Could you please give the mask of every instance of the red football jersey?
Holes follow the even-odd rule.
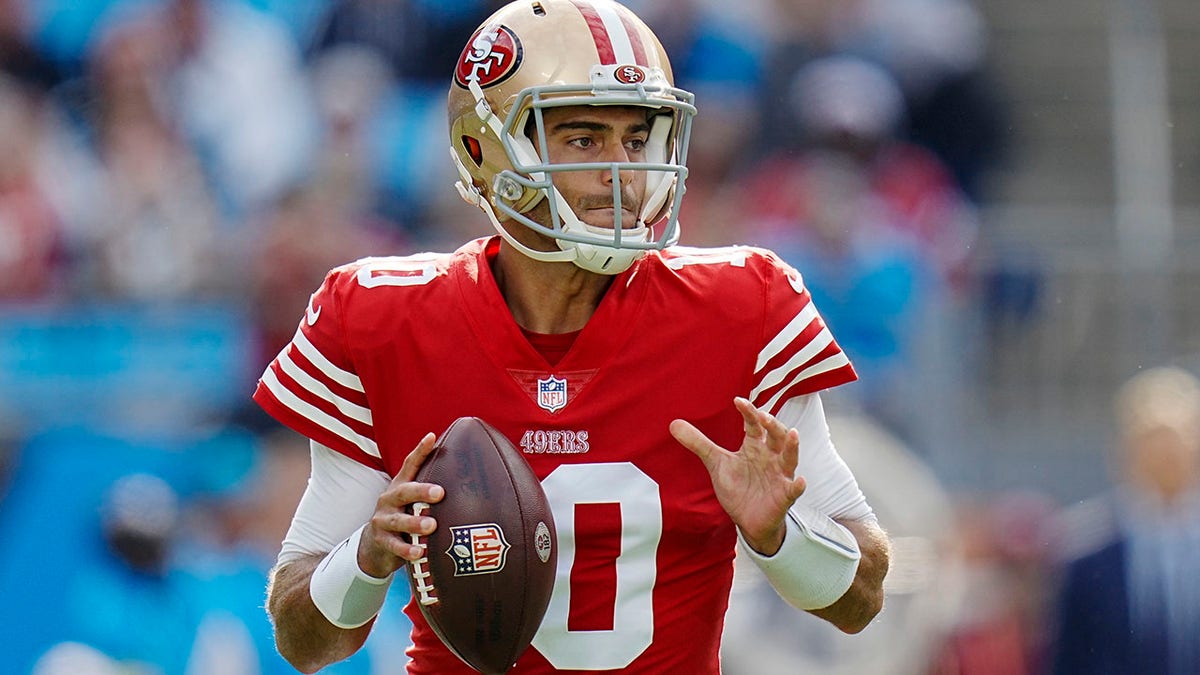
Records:
[[[488,264],[500,240],[474,240],[453,254],[364,259],[332,271],[315,294],[295,336],[263,375],[254,398],[279,420],[311,439],[392,476],[425,432],[439,432],[460,416],[479,416],[507,435],[521,450],[542,482],[553,508],[559,543],[557,579],[549,608],[531,648],[519,659],[513,673],[549,673],[565,670],[671,673],[718,673],[720,639],[732,578],[736,530],[718,502],[703,464],[669,435],[668,424],[677,417],[689,420],[723,448],[740,448],[744,428],[732,400],[740,395],[775,413],[789,397],[852,381],[856,375],[813,306],[798,274],[768,251],[748,248],[706,249],[676,248],[649,254],[616,278],[569,352],[553,367],[532,347],[507,309]],[[436,638],[412,602],[405,610],[414,623],[409,673],[473,673]]]

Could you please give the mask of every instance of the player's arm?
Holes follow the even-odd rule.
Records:
[[[801,445],[801,454],[798,460],[797,474],[806,477],[806,490],[791,510],[795,513],[809,513],[811,519],[830,518],[852,535],[859,551],[858,565],[849,587],[841,597],[826,607],[808,610],[812,614],[828,621],[846,633],[856,633],[864,629],[883,607],[883,581],[890,564],[890,541],[873,514],[852,473],[835,448],[819,393],[791,398],[779,411],[778,420],[783,426],[796,429]]]
[[[327,665],[347,658],[360,649],[369,634],[373,621],[354,629],[337,629],[316,608],[309,594],[312,573],[323,558],[324,554],[314,554],[277,565],[272,571],[268,585],[267,608],[274,626],[276,646],[281,655],[295,668],[304,673],[313,673]]]
[[[806,478],[805,491],[788,511],[818,530],[822,519],[829,518],[851,535],[858,550],[859,558],[853,577],[844,593],[831,604],[820,608],[801,607],[848,633],[858,633],[881,611],[884,602],[883,581],[890,564],[890,541],[879,525],[854,476],[835,448],[819,393],[791,398],[778,413],[778,421],[784,428],[795,429],[801,450],[796,469],[797,474]],[[788,598],[787,589],[782,589],[780,594]]]
[[[395,571],[423,554],[422,548],[408,543],[408,534],[428,534],[437,525],[428,517],[418,518],[407,513],[405,507],[416,501],[438,502],[444,494],[440,486],[411,482],[420,465],[433,449],[434,435],[428,434],[409,456],[397,476],[389,481],[383,474],[314,444],[312,476],[269,582],[267,604],[280,654],[301,672],[311,673],[354,654],[365,642]]]
[[[855,537],[860,553],[860,558],[854,578],[849,588],[837,601],[825,608],[809,610],[811,614],[828,621],[845,633],[857,633],[864,629],[882,609],[884,601],[883,582],[890,564],[890,543],[884,531],[873,519],[856,520],[836,519],[837,523],[843,526]]]
[[[860,632],[882,608],[882,580],[887,568],[887,542],[853,477],[832,446],[818,394],[795,397],[779,413],[791,425],[755,407],[744,398],[734,402],[744,421],[745,437],[737,453],[719,447],[687,421],[677,420],[671,424],[671,433],[702,460],[709,471],[717,497],[737,527],[739,538],[749,558],[756,563],[779,594],[793,606],[820,615],[845,632]],[[800,462],[801,438],[805,438],[805,462]],[[812,494],[806,476],[814,477]]]

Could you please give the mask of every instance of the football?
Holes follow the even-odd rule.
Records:
[[[413,597],[431,628],[451,651],[473,668],[487,674],[507,672],[531,642],[547,609],[554,582],[557,552],[556,534],[550,507],[540,482],[521,454],[502,433],[478,418],[465,417],[455,420],[441,436],[416,476],[416,481],[436,483],[445,489],[444,499],[437,504],[414,503],[412,512],[436,518],[438,528],[429,536],[413,536],[414,543],[425,544],[425,556],[407,566]]]

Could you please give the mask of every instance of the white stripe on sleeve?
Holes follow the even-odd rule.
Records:
[[[285,351],[277,359],[281,369],[304,389],[314,395],[334,405],[340,412],[353,419],[368,425],[373,425],[373,419],[371,411],[367,408],[356,404],[336,394],[327,386],[301,369]]]
[[[328,378],[347,388],[360,392],[364,391],[361,381],[357,376],[350,372],[340,368],[330,362],[307,338],[299,328],[293,338],[292,344]]]
[[[832,333],[825,327],[809,342],[784,363],[765,375],[751,393],[750,397],[753,401],[763,392],[784,381],[790,373],[814,357],[829,345],[833,340]],[[795,381],[800,378],[791,378]]]
[[[760,370],[773,358],[783,351],[803,330],[809,326],[818,315],[814,305],[810,301],[759,353],[755,368],[756,372]]]
[[[798,373],[792,380],[793,384],[850,364],[849,358],[841,351],[821,361]],[[774,409],[779,400],[788,392],[790,386],[780,388],[762,407],[769,410]],[[823,333],[829,335],[828,330]]]
[[[381,457],[377,444],[372,440],[359,434],[343,422],[298,397],[284,386],[278,379],[273,368],[267,368],[261,380],[272,394],[286,407],[356,446],[369,455],[376,457]]]

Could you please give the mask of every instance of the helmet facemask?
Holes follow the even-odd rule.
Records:
[[[554,84],[528,87],[515,94],[503,120],[495,113],[478,84],[470,82],[468,88],[475,101],[475,113],[485,126],[481,131],[499,141],[510,165],[495,172],[485,200],[479,189],[470,190],[470,173],[456,152],[452,153],[466,184],[459,187],[463,196],[488,212],[501,234],[525,254],[544,261],[570,261],[594,273],[615,274],[625,270],[647,250],[659,250],[679,241],[678,215],[687,173],[686,156],[695,109],[691,93],[673,87],[659,68],[593,65],[590,86]],[[647,108],[650,130],[645,146],[645,161],[572,163],[552,164],[542,158],[549,157],[544,111],[550,108],[582,105],[599,106],[634,106]],[[554,185],[554,175],[581,171],[611,171],[615,222],[611,229],[582,222]],[[621,174],[633,171],[646,172],[646,180],[636,224],[622,222]],[[553,252],[533,251],[515,242],[499,224],[498,217],[504,217],[555,240],[561,250]],[[551,222],[542,224],[528,215],[530,210],[546,198]]]

